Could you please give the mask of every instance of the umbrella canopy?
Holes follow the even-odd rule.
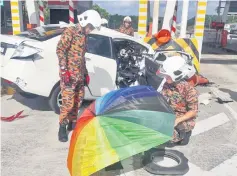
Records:
[[[87,176],[119,161],[164,143],[170,140],[173,133],[175,116],[173,111],[161,94],[151,87],[143,86],[132,87],[113,91],[98,99],[87,108],[85,110],[79,119],[72,135],[70,145],[68,157],[68,168],[72,176]]]

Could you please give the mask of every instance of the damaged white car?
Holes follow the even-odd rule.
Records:
[[[2,78],[11,82],[12,86],[15,86],[21,95],[27,97],[43,96],[49,98],[49,104],[52,110],[59,114],[59,108],[62,102],[59,83],[59,74],[58,59],[56,53],[56,49],[57,43],[63,30],[60,25],[47,25],[26,31],[16,36],[5,35],[1,35],[1,60]],[[86,89],[85,100],[95,99],[119,87],[128,86],[125,84],[131,84],[135,81],[125,80],[128,75],[121,75],[122,71],[118,74],[117,70],[126,70],[127,68],[120,64],[120,57],[127,58],[130,51],[130,46],[133,53],[148,53],[153,54],[154,52],[150,45],[134,38],[107,28],[102,27],[101,31],[93,31],[87,38],[87,44],[86,63],[90,78],[90,85],[84,89]],[[138,72],[134,66],[133,71]],[[136,63],[126,63],[129,64],[136,65]]]

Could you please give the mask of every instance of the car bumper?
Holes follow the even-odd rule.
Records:
[[[3,78],[2,78],[1,82],[2,80],[2,85],[10,87],[15,89],[16,92],[26,92],[22,89],[20,88],[22,87],[20,87],[16,84],[10,81]]]

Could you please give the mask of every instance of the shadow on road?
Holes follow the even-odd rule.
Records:
[[[225,49],[225,50],[221,48],[217,47],[218,48],[214,47],[210,47],[210,46],[204,44],[202,48],[202,54],[211,54],[226,55],[236,55],[236,52],[229,50]]]
[[[220,64],[227,65],[237,65],[237,60],[235,59],[222,60],[218,59],[202,59],[201,62],[203,64],[218,64],[222,65]]]
[[[30,99],[22,97],[21,95],[16,93],[17,94],[14,94],[12,98],[14,99],[21,104],[28,107],[33,110],[44,111],[51,111],[51,107],[50,109],[48,102],[48,98],[47,97],[43,97],[39,96],[35,98]]]
[[[237,92],[233,91],[229,89],[224,88],[220,88],[220,90],[226,93],[230,93],[228,94],[230,95],[232,100],[237,101]]]
[[[17,93],[12,96],[12,99],[14,99],[19,103],[23,105],[28,107],[33,110],[44,111],[52,111],[48,103],[48,98],[46,97],[39,96],[35,98],[25,98],[20,95],[20,94]],[[81,108],[79,112],[79,115],[81,115],[84,109],[89,106],[92,102],[92,101],[87,100],[89,101],[84,101]]]

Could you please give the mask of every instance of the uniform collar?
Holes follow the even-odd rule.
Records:
[[[76,32],[79,34],[81,34],[85,35],[83,31],[83,28],[79,25],[81,24],[78,24],[74,27],[76,28]]]

